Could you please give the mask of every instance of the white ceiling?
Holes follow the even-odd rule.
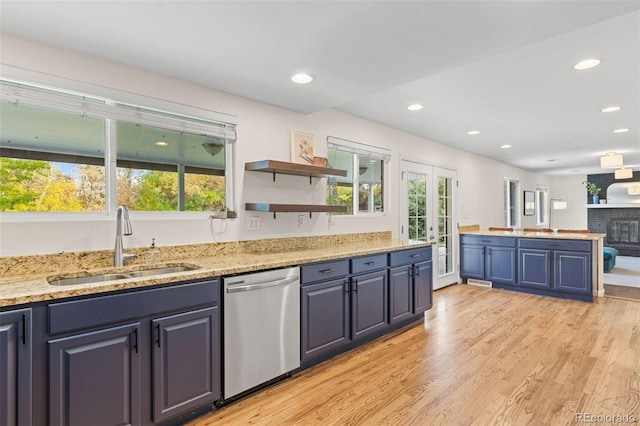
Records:
[[[0,2],[0,27],[4,32],[147,69],[305,114],[334,108],[533,171],[549,174],[601,173],[598,157],[608,151],[623,153],[626,165],[640,171],[640,0],[576,1],[152,1],[4,1]],[[600,67],[576,72],[572,65],[590,56],[601,59]],[[300,70],[316,76],[309,85],[293,85],[289,77]],[[426,106],[422,111],[407,112],[406,105],[417,102]],[[599,110],[610,105],[622,106],[621,111],[605,114]],[[614,128],[629,128],[630,132],[613,134]],[[468,130],[481,130],[480,135],[468,136]],[[513,145],[511,149],[500,149],[503,144]]]

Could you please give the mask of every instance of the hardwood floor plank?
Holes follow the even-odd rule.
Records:
[[[434,307],[426,313],[424,322],[405,328],[320,364],[272,387],[190,422],[190,426],[237,425],[507,425],[554,425],[575,424],[577,413],[590,413],[594,415],[634,415],[640,421],[640,302],[600,297],[593,304],[465,285],[457,285],[434,292]]]

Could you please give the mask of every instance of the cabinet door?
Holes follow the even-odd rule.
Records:
[[[31,318],[31,308],[0,313],[0,425],[14,426],[31,425],[32,421],[31,411],[32,391],[32,369]]]
[[[426,261],[414,265],[414,292],[413,296],[414,302],[413,312],[417,315],[422,313],[432,307],[433,270],[433,265],[432,261]]]
[[[349,283],[347,279],[340,279],[301,287],[302,304],[301,339],[302,344],[301,359],[305,360],[315,357],[345,344],[350,340],[349,333]]]
[[[519,276],[518,284],[527,287],[551,289],[550,250],[519,249]]]
[[[516,249],[511,247],[504,247],[488,246],[485,248],[486,258],[486,280],[499,282],[503,283],[514,284],[516,280]]]
[[[131,425],[140,424],[140,374],[141,368],[138,341],[139,323],[131,324],[49,341],[49,416],[51,425],[83,426],[116,425]]]
[[[461,270],[460,274],[462,278],[485,279],[485,273],[484,246],[463,244],[461,247],[461,264],[460,266]]]
[[[219,308],[216,306],[152,320],[152,331],[154,338],[152,354],[153,368],[153,422],[162,421],[194,408],[206,405],[221,397],[221,390]]]
[[[380,271],[380,272],[356,276],[351,278],[352,300],[351,306],[352,310],[351,316],[352,320],[351,327],[353,339],[369,334],[387,326],[387,296],[388,292],[387,283],[387,271]]]
[[[390,297],[389,301],[390,313],[390,322],[393,323],[412,316],[413,304],[412,265],[406,265],[390,269],[389,274],[389,291]]]
[[[591,253],[564,251],[554,251],[554,289],[577,293],[591,294],[592,290],[591,263]]]

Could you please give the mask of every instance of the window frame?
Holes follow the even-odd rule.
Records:
[[[520,202],[519,198],[520,190],[520,184],[517,179],[507,178],[505,176],[503,185],[504,197],[505,226],[508,227],[516,228],[520,226]],[[511,184],[515,184],[514,196],[512,198]],[[512,217],[515,218],[515,222],[512,221]]]
[[[544,185],[537,185],[536,188],[535,205],[536,203],[536,226],[541,226],[548,225],[549,221],[549,216],[548,214],[549,206],[548,187]]]
[[[387,149],[335,137],[327,136],[327,157],[330,150],[334,149],[338,151],[346,152],[351,154],[353,175],[351,184],[352,190],[352,213],[338,214],[329,214],[335,217],[376,217],[385,216],[389,198],[388,178],[389,168],[388,164],[391,158],[391,153]],[[382,211],[360,211],[359,206],[360,182],[360,176],[358,172],[360,167],[360,156],[366,156],[370,158],[382,161],[381,167],[382,201]]]
[[[2,81],[13,84],[20,84],[70,95],[77,98],[70,98],[70,104],[78,103],[78,96],[84,96],[90,100],[104,101],[104,109],[108,111],[118,105],[124,106],[122,113],[130,119],[133,113],[141,116],[148,112],[146,117],[152,120],[145,123],[153,126],[172,129],[179,128],[180,119],[195,123],[194,128],[216,125],[223,129],[225,164],[225,205],[228,210],[235,210],[234,178],[234,160],[233,156],[237,118],[226,114],[138,94],[118,90],[7,66],[3,68]],[[105,177],[105,211],[97,212],[0,212],[0,219],[4,222],[47,222],[75,220],[102,220],[114,216],[117,208],[116,202],[117,136],[116,127],[119,116],[115,113],[113,117],[101,116],[105,121],[105,151],[104,155]],[[212,212],[208,211],[197,212],[189,211],[137,211],[130,214],[138,219],[197,219],[208,218]],[[164,126],[163,120],[171,121],[171,126]],[[59,109],[63,111],[71,107],[67,105]],[[232,137],[227,139],[227,130]]]

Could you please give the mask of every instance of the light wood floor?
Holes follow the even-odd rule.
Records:
[[[434,308],[428,312],[424,323],[406,328],[316,366],[257,394],[192,421],[191,426],[220,425],[378,425],[555,425],[576,424],[576,412],[594,415],[635,415],[635,425],[640,424],[640,302],[600,297],[592,304],[463,285],[457,285],[434,292]]]

